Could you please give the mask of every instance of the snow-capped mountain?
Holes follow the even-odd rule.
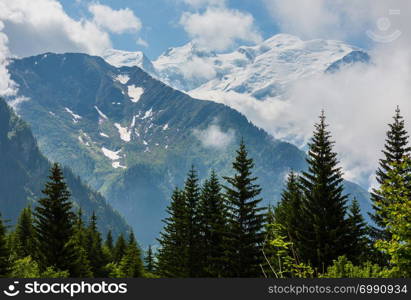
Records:
[[[263,100],[268,97],[277,97],[283,95],[291,84],[297,80],[322,73],[332,64],[352,52],[354,48],[340,41],[328,40],[318,40],[303,41],[297,37],[285,34],[278,34],[255,46],[245,47],[239,47],[235,52],[219,54],[200,52],[190,43],[182,47],[171,49],[161,56],[153,63],[157,70],[161,79],[175,87],[189,91],[193,91],[197,94],[201,91],[215,91],[234,92],[251,95],[256,98]],[[185,84],[181,84],[181,78],[184,78]]]
[[[203,50],[194,43],[190,42],[180,47],[169,49],[151,64],[147,63],[145,65],[141,63],[142,52],[119,52],[105,57],[109,62],[117,66],[124,65],[132,65],[139,66],[162,81],[175,88],[189,93],[199,98],[208,99],[214,93],[220,94],[225,92],[243,94],[262,100],[273,97],[286,98],[287,92],[292,84],[301,79],[338,69],[344,65],[359,62],[369,62],[368,54],[341,41],[319,39],[304,41],[295,36],[284,34],[278,34],[254,46],[243,46],[232,52],[226,53],[217,53]]]
[[[145,55],[143,52],[139,51],[134,52],[112,49],[108,49],[104,51],[102,56],[107,62],[114,66],[119,67],[124,66],[131,67],[136,66],[141,68],[150,74],[156,75],[156,72],[152,63]]]

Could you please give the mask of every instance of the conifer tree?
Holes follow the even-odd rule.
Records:
[[[0,278],[2,277],[6,277],[8,276],[11,269],[10,254],[10,250],[7,246],[6,239],[6,229],[3,223],[3,221],[0,213]]]
[[[107,234],[106,240],[105,241],[105,245],[111,253],[113,250],[113,241],[112,232],[110,229]]]
[[[114,262],[119,263],[125,254],[127,246],[126,242],[124,238],[123,234],[120,234],[117,239],[116,243],[113,250],[113,258]]]
[[[286,231],[283,233],[293,245],[293,250],[297,252],[297,257],[299,252],[301,236],[303,234],[301,230],[303,225],[301,223],[302,208],[303,200],[303,196],[301,190],[299,186],[299,177],[292,170],[287,179],[286,187],[282,193],[281,200],[279,204],[276,208],[274,217],[276,222],[282,225],[282,226]]]
[[[341,168],[338,165],[337,155],[333,150],[334,143],[332,140],[331,134],[327,129],[324,112],[322,112],[319,123],[315,124],[315,130],[309,146],[308,156],[307,160],[308,164],[308,171],[302,173],[300,180],[300,184],[304,197],[303,213],[300,219],[304,221],[302,228],[304,229],[301,236],[301,251],[300,255],[304,262],[309,263],[319,271],[321,272],[341,255],[344,255],[346,251],[346,243],[349,232],[349,227],[345,218],[346,214],[346,209],[347,195],[343,195],[343,181]]]
[[[88,242],[87,237],[86,229],[83,222],[82,216],[82,212],[81,208],[80,208],[76,217],[72,236],[69,243],[74,250],[73,259],[69,269],[70,277],[81,278],[89,278],[93,277],[93,273],[88,256],[89,256],[86,250]]]
[[[39,202],[35,209],[35,228],[38,239],[39,256],[41,270],[51,266],[61,271],[70,269],[70,265],[73,260],[74,250],[73,245],[68,243],[72,237],[73,231],[74,215],[72,211],[72,204],[70,200],[70,193],[67,188],[62,172],[58,164],[56,162],[51,169],[49,180],[45,185],[43,192],[45,196],[38,201]]]
[[[393,165],[400,165],[404,160],[404,158],[411,155],[411,147],[409,144],[409,137],[405,127],[405,123],[398,105],[393,118],[394,122],[388,125],[389,127],[387,134],[384,150],[382,150],[384,157],[379,162],[379,167],[376,173],[376,180],[381,186],[387,178],[387,173],[391,170]],[[371,219],[376,223],[377,227],[373,228],[372,233],[373,237],[378,239],[382,238],[389,239],[390,235],[385,229],[384,216],[380,214],[378,210],[380,205],[376,205],[377,200],[378,202],[385,201],[380,194],[380,190],[375,188],[371,194],[371,199],[373,203],[374,214],[370,214]]]
[[[167,209],[169,216],[164,220],[165,226],[158,239],[160,246],[157,256],[159,275],[165,277],[176,277],[180,278],[189,277],[188,262],[187,223],[188,225],[187,207],[183,191],[182,193],[177,187],[173,192],[170,205]]]
[[[202,258],[202,250],[200,242],[200,224],[199,211],[200,193],[200,189],[198,184],[198,180],[197,173],[193,165],[189,172],[185,183],[184,192],[184,198],[186,203],[187,213],[187,225],[186,229],[187,235],[186,234],[187,242],[187,252],[188,258],[187,265],[189,273],[188,276],[191,277],[197,277],[201,276],[202,272]]]
[[[263,232],[265,220],[264,208],[259,207],[262,198],[257,198],[262,190],[256,182],[257,178],[252,176],[252,169],[254,166],[253,159],[248,158],[248,153],[245,145],[242,140],[233,165],[235,173],[233,177],[224,177],[229,186],[224,186],[229,223],[226,248],[226,257],[228,265],[226,276],[233,277],[258,277],[262,275],[260,263],[262,263],[262,248],[264,240]]]
[[[376,201],[378,216],[382,218],[390,237],[389,239],[378,239],[375,243],[375,247],[389,257],[389,265],[390,269],[388,275],[395,278],[402,277],[409,278],[411,275],[411,157],[404,157],[404,161],[400,163],[395,162],[391,163],[391,169],[387,172],[387,176],[383,183],[379,189],[379,193],[384,200]]]
[[[107,262],[112,262],[114,258],[114,244],[113,239],[112,232],[110,229],[107,233],[106,238],[104,242],[104,244],[102,248],[103,250],[103,254]]]
[[[97,217],[93,211],[87,230],[87,246],[86,250],[88,254],[88,258],[90,262],[91,269],[93,273],[96,277],[104,277],[104,271],[103,269],[107,262],[103,252],[101,235],[97,228]]]
[[[358,265],[365,261],[370,260],[367,256],[369,241],[367,236],[368,234],[368,229],[367,224],[362,216],[359,204],[357,200],[354,198],[349,208],[348,219],[350,231],[347,250],[349,251],[346,255],[350,261]]]
[[[223,196],[221,190],[221,186],[216,173],[213,169],[210,176],[205,182],[202,188],[199,208],[199,212],[201,231],[202,235],[201,240],[201,246],[203,250],[202,257],[203,261],[202,265],[203,269],[202,273],[202,277],[223,277],[225,270],[224,252],[225,250],[225,240],[227,231],[226,212]]]
[[[29,256],[36,257],[36,250],[37,245],[35,231],[34,227],[33,222],[31,207],[30,206],[23,209],[19,217],[16,227],[15,237],[16,239],[16,252],[18,258],[23,258]]]
[[[152,273],[154,272],[154,258],[151,245],[149,245],[145,258],[144,257],[145,267],[146,271]]]
[[[135,238],[133,232],[130,232],[129,240],[125,254],[120,262],[119,266],[122,277],[132,278],[137,277],[142,277],[143,271],[143,263],[141,259],[141,252],[138,246]]]

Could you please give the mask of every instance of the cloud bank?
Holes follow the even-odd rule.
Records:
[[[7,35],[9,40],[8,46],[11,53],[18,56],[27,56],[47,52],[67,52],[71,51],[82,52],[93,54],[98,54],[104,49],[111,47],[111,42],[108,33],[102,30],[93,22],[89,20],[80,20],[76,21],[68,16],[59,2],[52,0],[38,0],[34,1],[24,0],[0,0],[0,19],[4,24],[3,33]]]

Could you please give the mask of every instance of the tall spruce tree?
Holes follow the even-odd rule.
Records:
[[[368,238],[368,229],[367,224],[364,219],[361,213],[360,207],[358,202],[355,198],[351,204],[349,208],[348,216],[348,220],[350,228],[350,231],[347,250],[348,250],[347,256],[350,261],[359,266],[362,262],[369,260],[368,254],[369,246],[370,242]]]
[[[11,269],[10,254],[10,250],[8,247],[6,240],[6,229],[0,214],[0,278],[2,277],[6,277],[8,276]]]
[[[16,227],[15,237],[16,239],[16,253],[19,258],[23,258],[29,256],[35,258],[36,256],[37,243],[35,231],[33,223],[32,211],[30,206],[23,209],[19,217]]]
[[[155,263],[154,260],[154,256],[153,254],[151,245],[149,245],[147,252],[144,259],[145,267],[146,271],[152,273],[154,272],[154,267]]]
[[[138,277],[142,277],[143,273],[143,263],[141,257],[141,252],[134,235],[131,231],[127,247],[125,254],[119,264],[120,272],[122,277],[133,278]]]
[[[305,222],[302,227],[304,230],[301,236],[300,254],[303,261],[308,262],[320,272],[332,263],[333,260],[346,253],[346,244],[349,232],[349,228],[348,223],[345,218],[346,212],[347,195],[344,195],[343,186],[342,170],[338,165],[337,155],[333,150],[334,143],[332,140],[331,134],[327,129],[324,112],[322,112],[319,123],[315,124],[315,130],[309,146],[307,161],[308,163],[308,171],[302,173],[300,180],[300,184],[304,197],[303,213],[300,218]]]
[[[93,277],[93,273],[90,264],[87,251],[86,251],[88,243],[86,229],[83,222],[82,215],[82,211],[80,207],[76,216],[73,233],[69,243],[74,249],[73,261],[72,262],[69,269],[70,277],[81,278],[88,278]]]
[[[379,167],[376,173],[376,180],[381,186],[387,178],[387,173],[391,170],[393,165],[399,165],[404,162],[404,158],[411,155],[411,148],[409,142],[409,137],[405,127],[405,123],[398,105],[394,117],[394,123],[388,124],[389,130],[387,133],[386,142],[383,150],[382,151],[384,156],[379,162]],[[388,231],[385,230],[386,225],[384,222],[385,216],[381,215],[379,211],[381,205],[376,205],[377,200],[378,202],[385,201],[381,194],[379,189],[374,189],[371,194],[371,198],[373,205],[374,213],[369,215],[377,226],[372,229],[372,236],[377,239],[389,239],[390,235]]]
[[[213,169],[210,176],[204,183],[201,193],[199,209],[200,224],[202,236],[201,237],[201,246],[203,250],[202,257],[203,260],[202,265],[202,277],[223,277],[225,270],[225,262],[224,258],[225,242],[227,232],[226,211],[224,200],[221,190],[221,186],[218,177]]]
[[[105,245],[110,252],[112,252],[114,247],[113,243],[113,239],[112,232],[110,229],[107,233],[106,239],[105,241]]]
[[[300,242],[302,234],[303,234],[301,230],[303,225],[302,226],[301,220],[303,200],[303,196],[299,184],[299,177],[292,170],[288,176],[286,186],[282,193],[281,200],[278,206],[276,207],[274,216],[276,223],[280,223],[285,230],[284,236],[287,236],[289,241],[293,243],[293,249],[296,253],[299,257],[300,247]]]
[[[88,258],[90,262],[91,269],[95,277],[103,277],[106,275],[104,271],[104,266],[108,263],[104,255],[102,247],[102,240],[101,235],[97,227],[97,218],[94,212],[93,212],[90,218],[89,224],[87,230],[87,246],[86,250],[88,254]]]
[[[158,240],[160,244],[160,247],[157,254],[158,268],[159,275],[165,277],[176,277],[180,278],[189,277],[188,262],[188,254],[187,231],[188,221],[187,208],[184,193],[177,188],[173,192],[171,199],[171,202],[167,210],[169,216],[164,220],[165,226]]]
[[[73,226],[75,217],[72,211],[72,204],[70,200],[70,193],[67,188],[62,172],[58,164],[54,163],[50,172],[49,180],[45,185],[43,192],[45,197],[40,199],[35,209],[35,228],[38,239],[38,243],[40,263],[40,267],[44,269],[51,266],[59,270],[69,270],[75,252],[72,244],[68,243],[72,237],[73,231]]]
[[[258,197],[261,191],[260,185],[256,184],[257,178],[252,176],[252,169],[254,166],[253,159],[249,158],[244,142],[242,140],[235,159],[232,165],[235,173],[233,177],[224,177],[229,186],[224,186],[227,209],[229,235],[227,235],[226,256],[228,266],[226,276],[233,277],[262,277],[261,264],[263,260],[262,249],[264,238],[265,208],[259,206],[262,199]]]
[[[118,236],[113,251],[113,258],[114,262],[119,263],[125,254],[127,246],[125,239],[122,233]]]
[[[189,277],[200,277],[202,274],[202,259],[201,259],[203,250],[200,243],[200,220],[199,213],[200,191],[197,174],[194,166],[192,166],[185,181],[184,194],[184,198],[186,203],[187,213],[187,252],[188,257],[187,268],[188,266]]]

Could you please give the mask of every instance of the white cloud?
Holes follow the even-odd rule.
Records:
[[[261,37],[258,31],[254,25],[254,19],[250,14],[231,9],[224,8],[208,7],[203,13],[195,12],[196,13],[187,12],[183,14],[180,20],[180,23],[188,34],[199,46],[209,50],[225,50],[235,45],[236,41],[242,41],[255,43],[261,41]]]
[[[65,12],[61,4],[54,0],[38,0],[34,1],[26,0],[0,0],[0,21],[4,23],[3,33],[7,35],[9,41],[8,46],[11,54],[19,56],[28,56],[46,52],[84,52],[92,54],[99,54],[105,49],[111,47],[109,35],[98,27],[95,23],[84,19],[77,21],[69,17]]]
[[[192,59],[188,61],[183,65],[181,66],[181,70],[185,79],[209,80],[216,77],[216,72],[212,64],[212,63],[209,62],[203,59],[197,57],[193,57]]]
[[[283,32],[292,33],[304,38],[324,38],[345,39],[366,38],[366,31],[370,29],[377,29],[377,20],[382,17],[390,17],[391,21],[395,22],[396,16],[390,16],[390,10],[402,8],[409,5],[409,1],[399,0],[388,1],[380,0],[364,0],[360,1],[350,0],[337,0],[333,1],[325,0],[264,0],[269,11]],[[406,14],[405,9],[402,13]]]
[[[387,51],[385,49],[374,52],[375,64],[367,66],[357,66],[332,75],[327,75],[302,81],[294,87],[291,97],[287,103],[287,107],[278,121],[284,127],[277,131],[277,136],[299,140],[306,140],[311,135],[312,123],[321,108],[325,109],[330,127],[337,142],[336,147],[345,170],[348,179],[365,181],[374,173],[383,148],[385,133],[388,129],[387,123],[392,121],[391,119],[397,104],[401,107],[402,111],[406,118],[408,129],[411,133],[411,107],[410,103],[411,87],[411,56],[409,51],[399,49]]]
[[[138,46],[139,45],[144,47],[148,47],[149,46],[148,42],[140,37],[139,37],[136,42]]]
[[[214,148],[222,150],[224,149],[234,141],[235,134],[233,129],[228,130],[227,132],[223,132],[221,128],[216,124],[210,124],[206,129],[202,130],[195,129],[193,132],[196,137],[200,140],[204,147],[210,148]]]
[[[10,78],[10,76],[7,70],[7,58],[9,55],[9,51],[7,46],[8,40],[7,36],[3,33],[1,31],[2,30],[4,26],[2,22],[0,21],[0,96],[5,96],[9,95],[14,94],[15,88],[14,90],[14,85]]]
[[[137,32],[141,29],[142,25],[140,19],[135,16],[132,10],[128,8],[116,10],[114,10],[108,6],[97,3],[89,5],[89,10],[93,16],[93,22],[100,27],[110,31],[114,33],[119,34],[126,32]]]

